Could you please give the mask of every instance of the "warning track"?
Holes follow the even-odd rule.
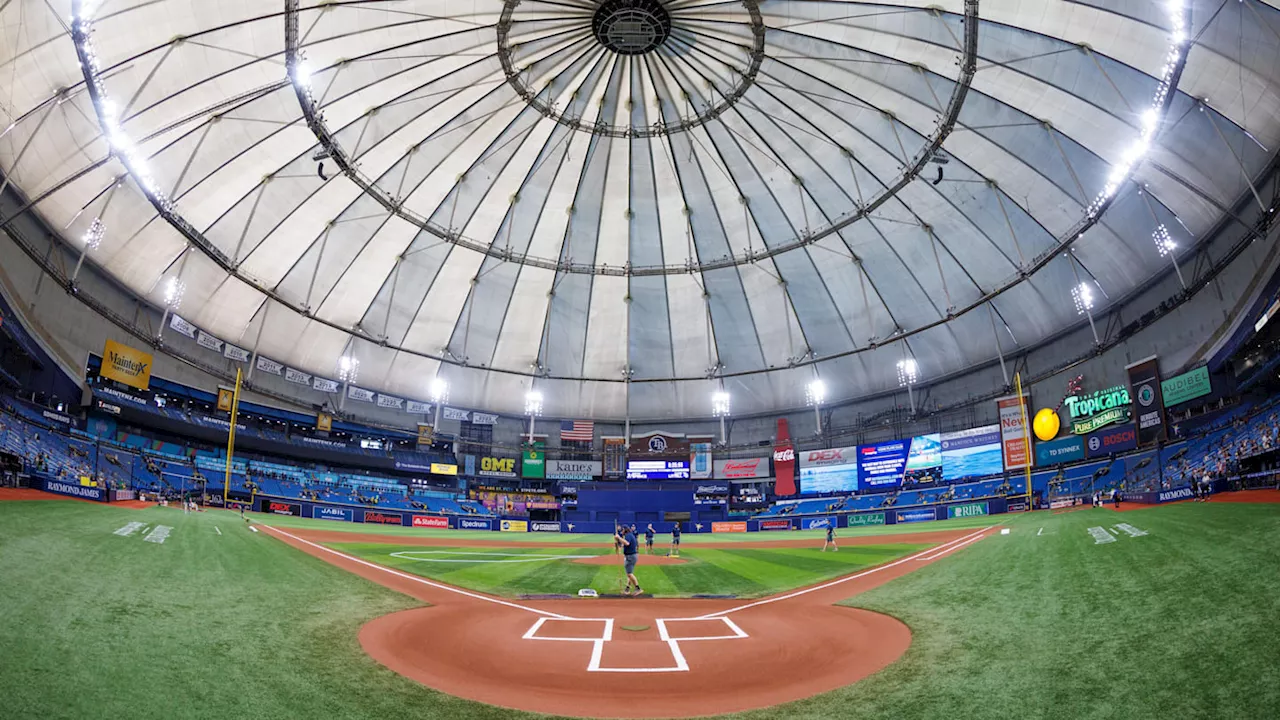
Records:
[[[358,637],[366,652],[388,668],[442,692],[502,707],[576,717],[693,717],[763,708],[833,690],[867,677],[897,660],[911,643],[908,626],[889,616],[834,604],[943,558],[988,536],[995,528],[859,538],[863,544],[893,542],[929,543],[929,549],[849,576],[756,601],[622,599],[511,601],[457,588],[372,563],[326,547],[319,542],[359,541],[350,533],[283,530],[267,526],[268,533],[312,555],[378,583],[432,604],[378,618],[363,626]],[[494,542],[464,543],[435,538],[369,536],[363,541],[493,548]],[[812,547],[813,541],[768,541],[763,545],[745,542],[719,544],[734,547]],[[623,627],[645,627],[642,631],[614,632]]]

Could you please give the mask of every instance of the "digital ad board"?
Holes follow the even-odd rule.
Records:
[[[631,480],[690,480],[690,460],[633,460],[627,462],[626,471],[626,479]]]
[[[941,434],[940,438],[941,444],[942,476],[944,481],[949,483],[965,479],[999,474],[1003,472],[1003,458],[1001,442],[1001,428],[999,423],[961,431]]]
[[[941,435],[935,433],[912,438],[906,460],[903,481],[903,485],[918,484],[926,484],[941,481],[942,475]]]
[[[868,490],[896,487],[901,484],[910,443],[908,439],[890,441],[858,446],[858,469],[859,489]]]
[[[800,493],[805,494],[813,494],[842,492],[851,493],[858,489],[858,479],[857,446],[848,447],[811,450],[798,453],[800,464]]]

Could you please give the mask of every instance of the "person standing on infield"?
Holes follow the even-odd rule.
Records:
[[[836,545],[834,533],[835,527],[834,523],[829,523],[826,529],[826,537],[822,550],[824,553],[829,545],[834,551],[838,552],[838,546]]]
[[[672,536],[671,547],[666,555],[669,557],[679,557],[681,533],[681,527],[679,522],[674,522],[672,530]]]
[[[615,532],[615,543],[622,546],[624,562],[624,572],[628,580],[622,594],[628,596],[632,595],[631,587],[634,583],[636,595],[642,594],[642,590],[634,572],[638,556],[638,544],[634,526],[624,527]]]
[[[646,550],[649,554],[653,554],[655,531],[651,522],[649,523],[645,531],[645,536]]]

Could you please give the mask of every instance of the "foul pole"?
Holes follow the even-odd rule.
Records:
[[[1019,399],[1021,419],[1024,437],[1024,450],[1027,455],[1025,466],[1026,496],[1028,512],[1032,509],[1031,466],[1033,457],[1031,441],[1029,432],[1030,428],[1028,421],[1027,406],[1027,398],[1024,396],[1019,371],[1015,376],[1015,393]]]
[[[234,447],[238,414],[238,405],[240,397],[242,380],[242,371],[238,368],[231,406],[224,483],[224,489],[223,508],[227,506],[231,484]]]

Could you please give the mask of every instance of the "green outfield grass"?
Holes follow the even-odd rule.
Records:
[[[334,543],[330,547],[366,560],[458,586],[499,595],[575,594],[581,588],[591,588],[602,594],[618,594],[625,584],[621,557],[594,547],[500,548],[490,554],[475,548],[413,547],[388,544]],[[646,593],[661,597],[686,597],[699,594],[726,594],[745,598],[763,596],[849,574],[860,569],[890,561],[927,547],[923,545],[890,544],[882,545],[848,546],[838,552],[821,552],[819,547],[766,549],[694,547],[681,551],[682,565],[640,565],[635,572]],[[612,562],[604,567],[575,563],[571,559],[588,555],[608,555]]]
[[[1002,517],[1012,534],[987,539],[853,600],[854,604],[898,616],[913,628],[913,644],[902,660],[861,683],[801,702],[741,715],[746,720],[797,718],[1280,718],[1280,505],[1187,504],[1119,514],[1101,510]],[[231,513],[211,512],[186,517],[178,509],[125,510],[77,501],[0,502],[0,718],[393,718],[409,720],[528,717],[438,694],[380,667],[361,652],[355,634],[366,620],[417,603],[248,529]],[[130,521],[174,527],[164,545],[111,534]],[[1097,546],[1087,529],[1127,522],[1150,534]]]
[[[258,522],[281,528],[296,528],[396,536],[433,537],[453,539],[482,540],[506,543],[533,542],[561,542],[578,545],[595,543],[612,544],[608,534],[510,532],[506,533],[469,530],[438,530],[398,526],[378,525],[250,513],[247,516]],[[877,525],[838,529],[838,537],[873,536],[986,527],[1001,519],[986,516],[899,525]],[[813,539],[821,544],[825,530],[779,531],[744,533],[695,533],[686,531],[682,538],[682,546],[703,543],[752,542],[764,540]],[[662,533],[657,536],[657,545],[663,547],[670,541],[670,533]],[[226,511],[212,511],[216,514],[230,513]]]

